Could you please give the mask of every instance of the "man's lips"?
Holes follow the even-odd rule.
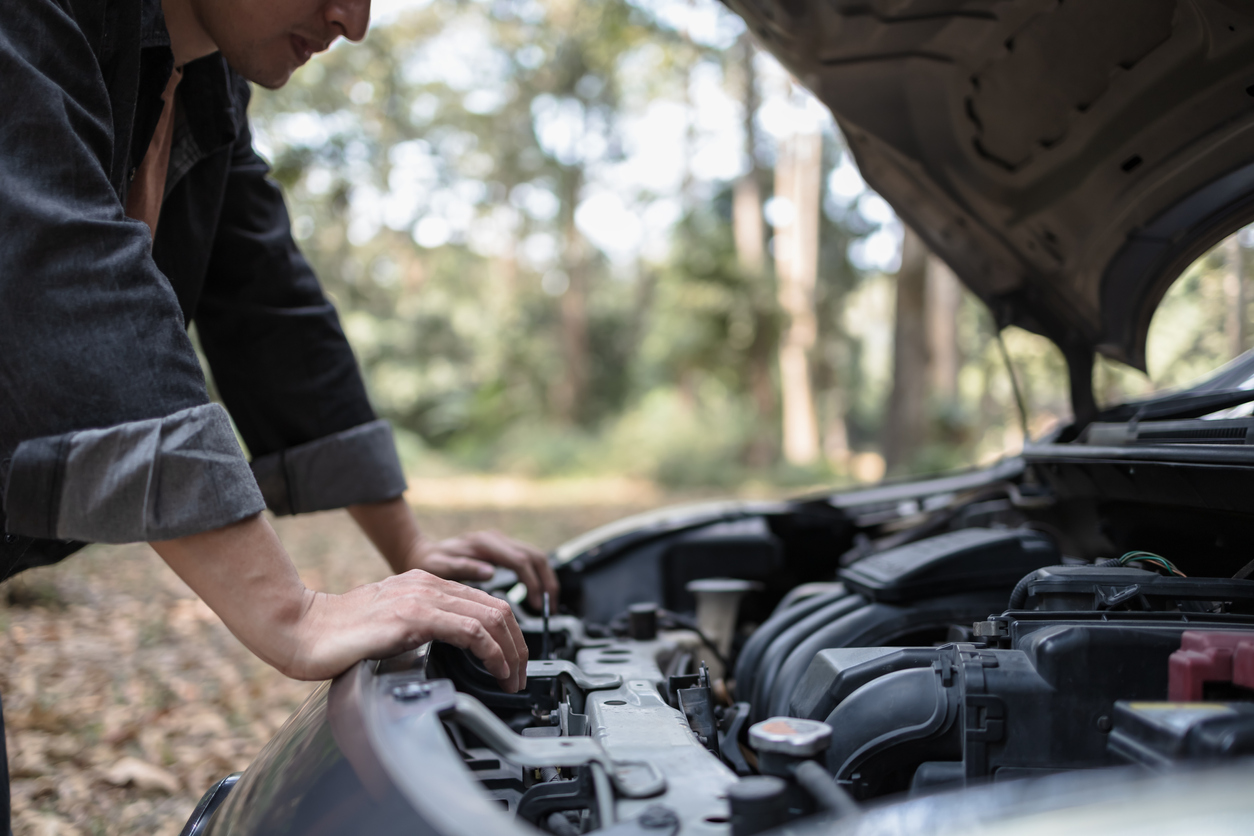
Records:
[[[314,53],[324,50],[326,47],[322,45],[317,45],[294,33],[290,37],[290,42],[298,64],[303,66]]]

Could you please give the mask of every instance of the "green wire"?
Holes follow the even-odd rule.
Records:
[[[1156,564],[1176,575],[1180,577],[1187,577],[1184,573],[1179,570],[1171,561],[1159,555],[1149,552],[1141,550],[1135,550],[1127,553],[1120,557],[1118,561],[1120,565],[1125,565],[1126,563],[1142,561]]]

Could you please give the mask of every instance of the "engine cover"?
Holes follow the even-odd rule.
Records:
[[[1207,616],[1137,613],[1073,613],[1065,616],[1025,613],[1001,618],[1010,644],[1003,649],[964,641],[933,648],[846,648],[819,651],[793,695],[791,710],[797,716],[824,720],[834,729],[826,765],[860,799],[896,792],[1125,763],[1107,748],[1117,700],[1165,700],[1167,693],[1169,656],[1179,648],[1184,630],[1197,630]],[[1232,622],[1213,617],[1215,630]]]

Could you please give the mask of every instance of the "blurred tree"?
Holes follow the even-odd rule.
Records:
[[[889,474],[899,472],[908,466],[926,443],[929,420],[928,338],[926,300],[928,252],[922,241],[910,228],[905,226],[902,243],[901,264],[897,273],[892,384],[884,437],[884,456]]]
[[[958,398],[958,381],[962,360],[959,347],[958,318],[962,297],[962,287],[951,269],[935,255],[929,255],[926,268],[925,306],[927,322],[929,381],[934,407],[941,413],[949,412],[956,406]]]
[[[759,102],[757,73],[754,64],[757,51],[747,33],[742,35],[737,46],[736,67],[739,71],[744,137],[745,173],[736,181],[733,194],[732,223],[739,266],[751,280],[766,283],[771,278],[766,270],[765,229],[762,213],[762,188],[763,172],[757,160],[758,133],[756,122]],[[746,453],[746,463],[756,467],[767,466],[775,460],[778,448],[776,427],[777,402],[771,366],[775,347],[773,333],[760,328],[755,331],[754,341],[748,354],[749,390],[757,416],[757,428]]]
[[[333,296],[342,301],[346,320],[383,413],[435,444],[494,436],[521,415],[543,416],[588,424],[619,409],[630,390],[632,335],[640,336],[629,286],[604,286],[609,267],[587,242],[576,221],[589,167],[611,164],[620,156],[616,127],[621,57],[644,42],[676,45],[679,40],[622,0],[575,3],[500,0],[488,6],[437,0],[391,24],[374,28],[363,45],[334,49],[300,72],[277,94],[258,92],[254,109],[259,138],[295,205],[295,231]]]
[[[794,465],[811,465],[819,460],[820,438],[812,386],[810,355],[817,338],[814,298],[818,264],[822,140],[817,130],[802,129],[781,143],[775,171],[775,197],[786,216],[777,224],[775,259],[780,308],[787,314],[787,325],[779,348],[780,380],[783,410],[783,449],[785,458]]]

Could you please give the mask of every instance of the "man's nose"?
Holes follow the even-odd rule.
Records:
[[[362,41],[368,28],[370,11],[370,0],[329,0],[324,9],[324,18],[329,26],[350,41]]]

